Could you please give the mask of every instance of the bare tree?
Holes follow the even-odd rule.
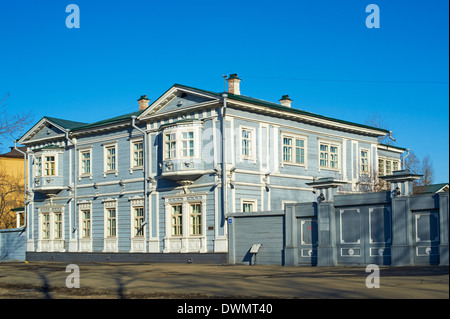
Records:
[[[421,160],[416,156],[414,152],[411,151],[408,157],[406,158],[405,163],[406,169],[410,171],[412,174],[421,175],[423,176],[418,180],[413,181],[413,185],[414,187],[431,185],[434,180],[434,171],[431,159],[428,154]]]
[[[16,217],[12,212],[11,214],[11,209],[21,207],[24,205],[24,190],[23,179],[16,176],[12,176],[3,163],[0,162],[0,228],[12,228],[16,227]]]
[[[363,124],[377,128],[388,130],[388,126],[384,117],[379,114],[375,112],[370,114],[369,115],[368,117]],[[378,142],[382,144],[390,145],[394,143],[394,141],[387,136],[388,135],[378,136]]]
[[[11,136],[15,138],[19,137],[23,129],[26,125],[30,124],[32,120],[32,116],[31,112],[25,113],[21,113],[13,115],[8,114],[6,110],[6,102],[9,96],[8,92],[4,97],[0,99],[0,139],[5,139]]]

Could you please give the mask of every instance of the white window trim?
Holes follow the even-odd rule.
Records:
[[[132,174],[134,170],[143,170],[146,158],[145,157],[145,151],[146,145],[144,145],[144,142],[143,137],[140,137],[136,138],[130,139],[130,166],[129,171],[130,169],[130,174]],[[138,166],[134,166],[134,144],[137,143],[142,143],[143,145],[143,164]]]
[[[79,223],[80,227],[79,236],[80,240],[90,240],[92,239],[93,221],[92,223],[93,218],[92,213],[92,202],[90,201],[84,201],[79,203],[78,202],[79,219]],[[90,222],[91,220],[90,227],[90,236],[88,237],[83,237],[83,211],[90,211]]]
[[[78,174],[78,178],[80,181],[82,177],[89,177],[89,179],[92,179],[92,173],[93,169],[92,165],[93,163],[93,159],[92,154],[93,156],[92,147],[93,146],[88,147],[78,148],[78,161],[79,165]],[[82,154],[88,152],[90,153],[90,172],[88,173],[82,173]]]
[[[104,231],[103,238],[106,240],[117,240],[119,235],[118,214],[118,203],[117,199],[113,199],[110,198],[103,200],[104,220]],[[108,217],[107,213],[108,209],[115,209],[116,213],[115,220],[116,218],[116,233],[114,237],[110,237],[109,238],[107,229]]]
[[[144,229],[143,236],[136,236],[135,233],[135,228],[134,224],[135,218],[135,208],[143,208],[144,210],[144,222],[146,219],[146,213],[144,205],[144,197],[134,197],[129,199],[130,203],[130,213],[131,211],[130,218],[130,224],[131,238],[142,239],[146,239],[147,235],[146,236],[145,226]]]
[[[61,207],[52,209],[43,211],[43,210],[38,209],[38,240],[39,242],[38,247],[39,251],[41,251],[43,243],[47,243],[46,245],[49,251],[65,251],[64,244],[62,247],[61,245],[65,240],[65,211],[64,207]],[[61,213],[61,238],[55,238],[55,213]],[[43,215],[48,213],[49,217],[49,238],[43,238]]]
[[[256,127],[252,127],[239,125],[239,133],[238,137],[239,141],[238,143],[239,147],[239,161],[241,162],[244,160],[252,161],[256,164],[256,155],[257,151],[256,146]],[[242,141],[242,132],[243,130],[247,130],[251,132],[252,136],[250,140],[251,144],[251,152],[250,156],[245,155],[243,154]]]
[[[105,178],[107,174],[115,174],[115,176],[118,176],[119,159],[118,154],[118,142],[112,142],[114,143],[103,144],[103,175]],[[112,147],[116,148],[115,149],[115,170],[107,170],[107,149]]]
[[[386,176],[386,163],[387,161],[391,162],[391,175],[394,171],[394,162],[397,162],[398,164],[398,170],[400,170],[402,169],[401,164],[401,160],[390,157],[382,156],[378,156],[377,165],[378,176]],[[379,162],[380,160],[384,160],[383,171],[383,175],[380,174],[379,169]]]
[[[341,167],[343,166],[341,162],[342,161],[341,156],[342,143],[340,142],[330,140],[318,139],[318,159],[317,157],[319,172],[321,171],[319,170],[329,170],[334,171],[341,172]],[[325,144],[329,146],[328,154],[330,151],[330,146],[337,147],[337,160],[338,158],[337,164],[337,168],[332,168],[328,166],[321,166],[320,163],[320,152],[321,154],[320,146],[321,144]],[[331,158],[328,158],[328,162],[330,163]]]
[[[366,175],[370,175],[371,173],[371,153],[369,148],[359,148],[359,175],[361,176]],[[361,153],[362,151],[366,151],[367,153],[367,171],[363,171],[362,168],[362,158]]]
[[[307,169],[308,164],[307,147],[307,137],[302,135],[294,134],[295,133],[282,132],[281,135],[281,150],[280,155],[281,153],[281,158],[280,163],[282,168],[285,165],[289,165],[300,166],[304,167]],[[304,163],[296,163],[294,159],[296,155],[295,154],[296,145],[293,143],[292,147],[293,151],[292,156],[293,161],[292,162],[286,161],[284,159],[284,138],[292,138],[295,143],[295,139],[299,139],[304,141]]]
[[[163,152],[162,157],[163,157],[163,161],[182,160],[198,158],[200,157],[200,150],[201,138],[200,129],[201,127],[199,123],[193,123],[195,124],[183,125],[177,126],[164,129],[162,133],[162,148]],[[194,150],[194,156],[182,156],[182,134],[186,132],[193,132]],[[171,158],[166,157],[166,142],[165,138],[167,134],[175,134],[175,156]]]
[[[243,212],[244,212],[243,206],[244,202],[251,203],[253,204],[254,210],[251,212],[249,213],[253,213],[258,211],[258,200],[256,199],[241,198],[240,201],[240,211]]]

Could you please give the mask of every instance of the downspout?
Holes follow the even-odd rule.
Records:
[[[17,140],[15,140],[14,143],[14,150],[15,150],[24,155],[24,224],[25,228],[26,228],[28,224],[27,221],[27,195],[26,197],[28,187],[27,186],[27,154],[19,149],[17,147]]]
[[[144,154],[145,152],[144,161],[144,168],[143,166],[144,172],[144,212],[145,212],[143,221],[142,226],[143,227],[148,223],[147,214],[149,210],[148,203],[148,160],[150,155],[148,153],[149,148],[148,147],[148,137],[147,132],[136,126],[135,121],[137,117],[136,116],[132,116],[131,118],[132,122],[131,123],[133,128],[134,128],[143,133],[144,141]]]
[[[406,163],[405,159],[410,155],[410,149],[406,149],[407,153],[403,158],[402,161],[402,168],[403,170],[406,169]]]
[[[390,132],[387,134],[390,139],[395,142],[396,140],[396,139],[392,137],[392,131],[388,131]]]
[[[66,131],[66,139],[73,145],[74,149],[74,153],[73,158],[74,158],[73,169],[73,178],[74,186],[73,190],[74,214],[75,220],[72,234],[73,233],[77,230],[78,230],[78,222],[77,201],[77,152],[76,145],[74,141],[69,137],[69,131]],[[77,236],[77,247],[78,249],[78,244],[79,236]]]
[[[221,124],[222,146],[221,150],[222,154],[222,182],[223,208],[223,212],[224,218],[228,218],[228,208],[227,185],[226,162],[226,157],[225,153],[226,149],[226,134],[225,119],[227,104],[227,99],[228,95],[225,93],[222,94],[223,100],[223,105],[221,109]]]

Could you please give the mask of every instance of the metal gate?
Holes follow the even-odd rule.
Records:
[[[412,237],[415,251],[414,254],[415,264],[439,264],[439,210],[429,210],[427,211],[417,211],[413,213],[413,226]]]
[[[313,266],[317,265],[317,255],[318,235],[318,231],[317,218],[313,217],[308,218],[297,218],[298,240],[298,263],[302,265],[309,265]]]
[[[374,206],[343,207],[336,209],[336,217],[338,257],[338,262],[344,264],[366,264],[389,265],[391,261],[392,226],[391,210],[390,206],[380,205]]]

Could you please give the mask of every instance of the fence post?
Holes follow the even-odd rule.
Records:
[[[439,246],[440,254],[440,265],[449,265],[449,192],[442,192],[438,193],[439,199],[439,210],[440,232],[440,248]]]
[[[336,229],[334,202],[334,197],[337,193],[337,187],[347,184],[346,182],[338,181],[333,178],[321,178],[311,183],[306,183],[307,185],[312,186],[318,196],[317,199],[318,203],[317,207],[318,231],[317,262],[317,266],[332,266],[337,265]]]
[[[391,257],[391,265],[397,266],[414,265],[413,225],[413,217],[410,210],[410,197],[413,193],[413,186],[412,181],[420,178],[421,175],[412,174],[407,170],[401,170],[399,171],[394,171],[392,175],[382,176],[380,178],[390,183],[390,188],[392,203],[392,234]]]
[[[284,232],[285,232],[284,263],[287,266],[298,266],[298,245],[297,226],[297,222],[295,212],[295,204],[287,204],[285,207],[285,227]]]

